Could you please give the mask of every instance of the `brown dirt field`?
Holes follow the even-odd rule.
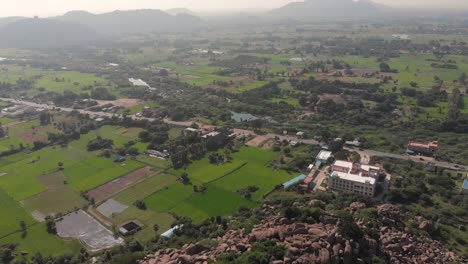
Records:
[[[269,150],[271,150],[273,147],[275,143],[275,140],[274,139],[270,139],[266,141],[262,144],[262,149]]]
[[[128,174],[113,181],[100,186],[88,192],[89,197],[94,199],[97,205],[98,204],[110,198],[120,192],[142,181],[147,177],[154,173],[153,168],[149,167],[144,167]]]
[[[320,100],[332,100],[336,102],[338,102],[342,101],[341,95],[329,94],[324,94],[319,96]]]
[[[116,106],[127,107],[131,107],[136,106],[141,104],[141,100],[137,99],[117,99],[119,100],[109,101],[102,101],[98,100],[97,102],[99,106],[100,105],[112,104]]]
[[[189,79],[193,79],[191,80],[196,79],[200,79],[200,77],[191,75],[183,75],[182,78]]]
[[[256,147],[260,146],[260,145],[271,138],[264,136],[258,136],[253,139],[247,142],[246,145]]]
[[[18,136],[18,139],[22,140],[29,143],[40,142],[47,142],[48,138],[46,135],[40,135],[38,129],[36,129],[24,133]]]

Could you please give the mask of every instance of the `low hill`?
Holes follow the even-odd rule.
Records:
[[[5,47],[28,48],[46,48],[68,45],[76,45],[98,39],[99,35],[92,29],[84,25],[68,22],[58,21],[50,19],[22,19],[18,20],[15,20],[0,27],[0,46]]]
[[[165,10],[166,13],[173,15],[186,14],[186,15],[197,16],[197,13],[194,12],[186,8],[175,8],[171,9]]]
[[[356,1],[352,0],[307,0],[303,2],[294,2],[270,12],[270,16],[281,18],[302,18],[300,19],[319,17],[348,17],[371,16],[379,14],[386,11],[387,7],[367,0]]]

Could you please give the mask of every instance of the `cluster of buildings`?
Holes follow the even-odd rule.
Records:
[[[4,117],[12,118],[16,118],[27,115],[33,115],[44,111],[44,109],[20,105],[15,105],[10,107],[2,109],[1,112],[1,116]]]
[[[199,128],[192,128],[190,127],[185,129],[183,133],[186,135],[196,135],[200,137],[205,140],[211,139],[218,140],[223,140],[225,136],[226,136],[231,139],[235,138],[236,134],[231,130],[225,131],[226,132],[218,131],[216,130],[216,126],[215,126],[204,125]]]
[[[338,160],[334,162],[331,168],[331,172],[328,179],[328,185],[329,189],[340,192],[353,193],[370,197],[374,196],[378,178],[381,172],[379,167]]]

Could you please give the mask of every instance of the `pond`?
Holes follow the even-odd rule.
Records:
[[[237,122],[248,121],[254,120],[259,118],[257,118],[257,117],[248,113],[238,113],[231,111],[232,115],[231,118]]]

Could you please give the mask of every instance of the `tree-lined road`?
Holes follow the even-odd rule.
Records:
[[[442,161],[438,161],[431,158],[416,156],[412,156],[405,154],[397,154],[365,149],[366,150],[347,149],[359,153],[361,157],[365,156],[369,157],[383,157],[404,160],[410,160],[415,162],[427,164],[432,163],[439,167],[447,168],[452,170],[461,171],[468,171],[468,166],[461,165]],[[71,112],[76,111],[82,114],[88,115],[91,117],[106,117],[121,116],[112,113],[100,112],[96,112],[80,109],[58,107],[48,104],[40,104],[32,102],[8,98],[0,98],[0,101],[3,101],[15,104],[55,111]],[[310,145],[320,145],[318,141],[311,139],[300,139],[294,136],[288,136],[270,133],[263,136],[273,139],[285,140],[290,142],[295,141],[299,143]],[[166,119],[162,120],[169,124],[180,126],[188,127],[192,125],[193,121],[179,122],[173,121]],[[234,129],[234,133],[237,135],[253,136],[257,135],[253,131],[241,129]],[[158,120],[154,118],[138,117],[133,115],[129,117],[136,119],[145,119],[151,121]]]

